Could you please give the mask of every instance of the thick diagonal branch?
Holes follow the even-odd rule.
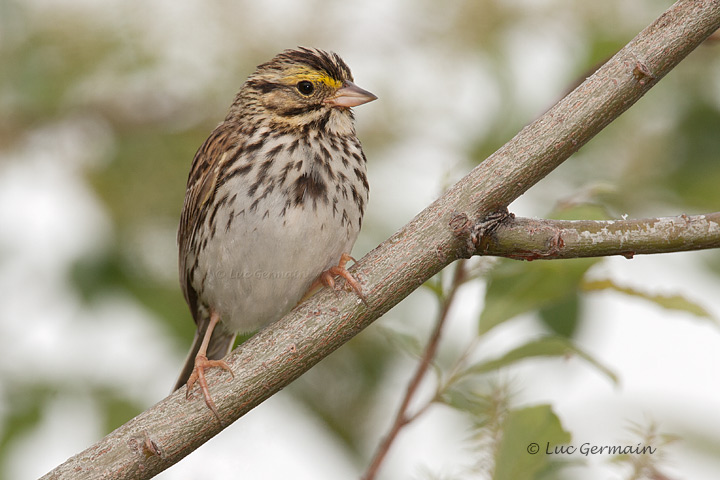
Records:
[[[679,0],[581,85],[540,118],[527,127],[393,236],[370,253],[353,270],[369,300],[366,306],[352,293],[338,297],[324,290],[295,309],[282,320],[260,332],[226,358],[236,375],[231,383],[214,371],[207,376],[219,414],[227,425],[291,382],[373,322],[436,273],[466,252],[466,245],[447,225],[458,212],[472,219],[502,209],[559,165],[635,102],[697,46],[720,26],[720,0]],[[200,398],[188,403],[181,389],[43,477],[47,479],[147,479],[172,465],[215,435],[223,428]]]

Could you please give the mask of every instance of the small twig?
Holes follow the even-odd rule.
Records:
[[[466,279],[466,260],[460,260],[457,265],[450,288],[442,303],[441,309],[427,345],[414,374],[409,383],[406,392],[390,429],[378,447],[368,468],[362,478],[364,480],[371,480],[375,478],[380,467],[401,429],[424,413],[432,402],[428,403],[412,415],[408,415],[408,407],[437,352],[441,335],[447,319],[449,310],[452,304],[458,289]]]
[[[631,258],[635,255],[665,253],[696,250],[720,247],[720,211],[701,215],[681,215],[674,217],[611,220],[607,221],[577,220],[573,221],[519,218],[513,217],[500,224],[492,234],[483,237],[482,247],[477,241],[474,254],[490,255],[527,260],[593,257],[619,255]],[[465,238],[472,240],[472,231],[462,231]]]

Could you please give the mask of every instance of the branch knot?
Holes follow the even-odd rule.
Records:
[[[503,208],[473,221],[464,213],[456,213],[450,221],[449,224],[455,236],[465,240],[464,250],[461,255],[461,258],[469,258],[475,255],[483,255],[487,250],[490,237],[497,229],[501,224],[516,217],[505,208]]]

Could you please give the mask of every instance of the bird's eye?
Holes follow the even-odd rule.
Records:
[[[308,81],[301,81],[297,83],[296,87],[300,93],[304,95],[308,95],[312,94],[314,90],[314,86],[312,82]]]

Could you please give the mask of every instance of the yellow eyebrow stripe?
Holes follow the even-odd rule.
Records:
[[[322,72],[305,67],[299,67],[289,71],[286,79],[289,84],[294,84],[303,80],[310,81],[314,83],[323,83],[332,88],[335,89],[342,87],[342,82],[335,79]]]

